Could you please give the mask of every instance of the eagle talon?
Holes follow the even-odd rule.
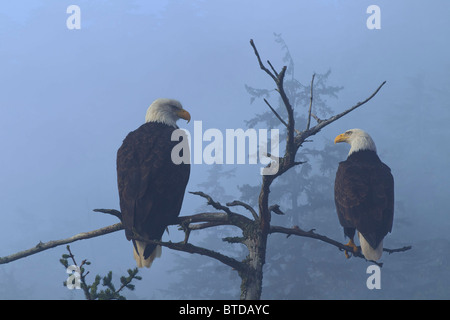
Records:
[[[351,238],[348,243],[345,245],[351,247],[352,249],[351,254],[357,253],[359,250],[357,246],[355,244]],[[345,250],[344,253],[347,259],[348,259],[352,256],[351,255],[350,256],[347,250]]]

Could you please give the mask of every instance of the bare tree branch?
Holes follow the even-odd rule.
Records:
[[[259,54],[254,43],[253,38],[252,40],[251,38],[250,43],[254,50],[254,52],[256,56],[259,63],[260,68],[268,74],[275,82],[277,81],[278,75],[276,76],[269,70],[263,64]]]
[[[122,223],[119,223],[91,231],[81,233],[65,239],[57,240],[53,240],[45,243],[41,242],[34,247],[4,257],[0,257],[0,264],[4,264],[39,253],[40,252],[77,241],[96,237],[119,231],[123,229]],[[190,216],[180,217],[171,225],[176,225],[184,223],[189,223],[188,229],[197,230],[222,225],[231,225],[244,227],[246,223],[253,223],[252,220],[237,214],[232,217],[224,213],[216,212],[214,213],[203,213]],[[170,246],[179,251],[183,251],[183,247],[190,253],[197,253],[201,248],[196,247],[195,250],[191,247],[171,244]],[[101,212],[110,214],[110,212],[115,211],[120,212],[113,209],[96,209],[95,212]],[[199,225],[189,225],[192,223],[206,222],[206,223]],[[169,246],[168,243],[161,242],[161,245]],[[208,252],[208,249],[204,249],[207,251],[201,251],[204,253]]]
[[[253,39],[251,39],[250,42],[258,61],[261,69],[267,73],[274,81],[277,86],[277,92],[279,93],[285,107],[288,115],[287,129],[287,144],[286,148],[289,150],[293,150],[294,146],[294,140],[295,122],[293,108],[286,93],[284,89],[284,78],[286,73],[287,67],[283,66],[280,73],[276,73],[276,76],[269,70],[263,64],[258,51],[254,43]],[[273,69],[272,65],[269,66]],[[284,124],[286,122],[282,121]],[[281,119],[280,117],[277,118]]]
[[[285,213],[281,210],[279,205],[277,204],[270,206],[269,209],[271,211],[278,215],[285,215]]]
[[[319,132],[322,128],[328,125],[344,116],[357,108],[363,105],[372,99],[386,83],[386,81],[383,81],[375,91],[367,98],[361,102],[358,102],[357,104],[343,112],[336,115],[326,120],[324,120],[313,128],[313,129],[315,133]]]
[[[121,230],[123,229],[122,223],[118,223],[113,225],[102,228],[88,232],[84,232],[73,236],[66,239],[59,240],[55,240],[44,243],[40,242],[34,247],[27,250],[21,251],[11,255],[4,257],[0,257],[0,264],[4,264],[26,257],[49,249],[66,244],[74,242],[80,240],[88,239],[100,236]]]
[[[317,122],[318,123],[322,123],[320,122],[324,121],[319,118],[313,113],[311,113],[311,115]]]
[[[175,243],[173,242],[166,242],[146,239],[142,237],[132,237],[136,240],[159,245],[165,247],[178,251],[187,252],[187,253],[204,255],[217,260],[235,269],[240,272],[246,270],[245,264],[233,258],[227,256],[215,251],[208,249],[196,246],[188,243],[180,242]]]
[[[315,76],[315,74],[314,73],[311,80],[310,89],[310,103],[309,107],[307,123],[306,130],[309,130],[310,128],[311,116],[313,100],[313,87]]]
[[[326,126],[330,124],[363,105],[372,99],[379,91],[384,85],[386,82],[385,80],[370,96],[361,102],[359,102],[350,108],[340,113],[325,120],[316,119],[318,124],[308,130],[303,131],[295,137],[295,151],[305,142],[307,138],[316,134],[322,129]]]
[[[340,251],[345,250],[351,252],[353,252],[353,248],[337,241],[320,234],[316,233],[314,229],[307,231],[300,229],[297,225],[292,228],[287,228],[279,226],[271,226],[270,233],[281,233],[286,234],[289,238],[289,236],[294,235],[302,237],[306,237],[316,239],[327,243],[339,248]],[[402,252],[410,250],[413,247],[409,246],[406,246],[401,248],[395,249],[391,249],[383,248],[383,251],[387,252],[391,254],[395,252]],[[365,259],[360,250],[352,255],[356,257]],[[382,264],[374,261],[370,261],[371,263],[375,263],[382,267]]]
[[[263,99],[268,106],[275,115],[286,128],[288,128],[288,125],[275,110],[269,103],[265,98]]]
[[[189,216],[178,217],[171,225],[186,225],[191,230],[198,230],[221,225],[231,225],[236,226],[242,229],[246,228],[249,224],[254,223],[254,221],[242,215],[233,212],[226,207],[215,201],[208,195],[202,192],[197,192],[193,193],[208,199],[208,204],[212,205],[215,209],[226,211],[226,213],[218,212],[208,212],[196,214]],[[118,223],[113,225],[87,232],[81,233],[65,239],[51,241],[44,243],[40,242],[35,247],[9,255],[10,256],[0,257],[0,264],[4,264],[53,248],[80,240],[89,239],[118,231],[123,229],[122,223]],[[121,220],[122,216],[120,211],[113,209],[95,209],[92,211],[114,215]],[[185,247],[190,253],[194,253],[192,247]],[[194,223],[204,223],[199,225],[191,225]],[[179,245],[177,250],[182,251]]]
[[[405,247],[394,249],[383,248],[383,252],[384,251],[390,254],[400,252],[404,252],[409,250],[412,249],[412,246],[405,246]]]
[[[258,220],[259,218],[255,210],[248,204],[241,201],[235,200],[235,201],[227,203],[226,205],[229,206],[241,206],[250,211],[255,220]]]
[[[284,66],[278,77],[278,81],[276,82],[280,96],[286,109],[288,116],[288,120],[286,148],[286,157],[291,157],[293,152],[295,153],[294,146],[294,139],[295,123],[294,112],[293,108],[285,91],[284,86],[284,78],[287,68],[288,67]]]
[[[113,209],[95,209],[92,211],[96,212],[100,212],[103,213],[110,214],[116,217],[121,221],[122,221],[122,215],[120,211]]]
[[[214,201],[210,196],[200,191],[196,191],[198,192],[188,192],[195,195],[198,195],[206,199],[207,199],[207,204],[213,206],[215,209],[224,211],[225,212],[230,215],[234,214],[238,214],[233,212],[227,207],[222,205],[218,202]]]
[[[271,68],[276,77],[280,76],[279,75],[275,69],[272,65],[268,59],[267,62]]]
[[[370,96],[361,102],[359,102],[350,108],[340,113],[325,120],[321,120],[317,118],[318,124],[309,130],[303,132],[295,138],[295,144],[297,148],[300,147],[303,142],[309,137],[318,133],[322,129],[326,126],[330,124],[363,105],[372,99],[379,91],[384,85],[387,81],[383,81],[379,86]]]

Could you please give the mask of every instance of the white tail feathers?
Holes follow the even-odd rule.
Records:
[[[145,242],[136,241],[136,246],[139,252],[140,253],[136,252],[136,248],[133,247],[134,259],[135,259],[137,263],[137,267],[140,268],[145,267],[150,268],[155,258],[159,258],[161,256],[162,250],[161,246],[157,245],[155,249],[150,256],[146,259],[144,257],[144,251],[146,246]]]
[[[382,255],[383,249],[383,240],[381,241],[376,249],[372,248],[366,240],[361,233],[358,232],[359,239],[361,247],[362,252],[365,258],[368,260],[376,261],[380,259]]]

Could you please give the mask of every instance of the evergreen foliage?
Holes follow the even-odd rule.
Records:
[[[89,273],[84,266],[88,266],[92,263],[87,260],[83,260],[79,267],[75,261],[75,257],[72,253],[69,244],[66,248],[69,253],[67,254],[63,254],[61,259],[59,261],[68,271],[70,266],[74,266],[72,273],[73,277],[69,277],[71,283],[64,282],[63,285],[67,287],[69,285],[75,286],[79,280],[80,289],[82,289],[87,300],[126,300],[126,297],[120,293],[125,289],[133,291],[136,286],[131,282],[134,280],[141,280],[142,278],[136,274],[138,274],[138,268],[130,269],[127,270],[129,276],[124,276],[120,277],[120,286],[117,290],[113,282],[113,276],[112,271],[109,271],[107,275],[102,278],[101,276],[97,274],[94,279],[93,283],[89,285],[86,281],[86,277]],[[104,288],[99,291],[99,285],[102,280],[101,284]],[[73,264],[69,265],[69,259],[71,259]]]

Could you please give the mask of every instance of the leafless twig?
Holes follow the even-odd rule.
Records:
[[[226,205],[229,206],[241,206],[250,211],[254,219],[257,220],[258,218],[258,216],[255,210],[250,205],[245,203],[241,201],[235,200],[235,201],[227,203]]]
[[[288,125],[281,117],[276,111],[265,98],[263,99],[268,106],[275,115],[286,128],[288,128]]]
[[[309,130],[310,128],[311,117],[312,113],[313,95],[313,87],[315,76],[315,74],[314,73],[311,80],[310,89],[310,103],[309,107],[307,123],[306,130]]]

